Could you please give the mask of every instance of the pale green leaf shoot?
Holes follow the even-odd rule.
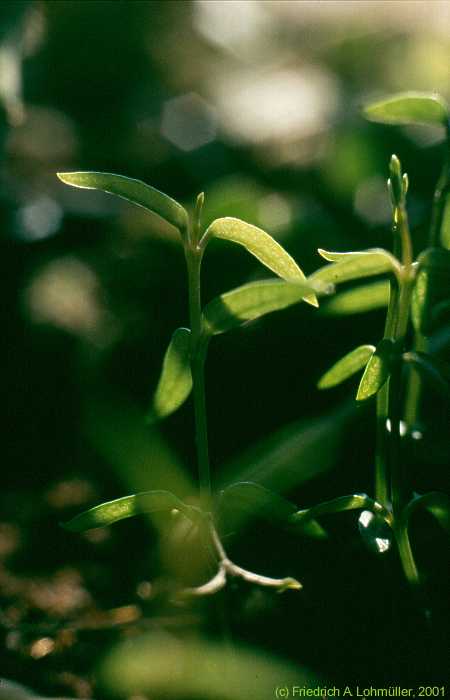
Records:
[[[192,377],[190,363],[190,355],[191,333],[188,328],[178,328],[173,335],[164,357],[161,375],[153,399],[148,418],[148,422],[152,423],[171,414],[183,404],[190,394],[192,387]]]
[[[163,490],[157,490],[139,493],[103,503],[79,514],[62,526],[66,529],[73,532],[83,532],[90,529],[107,526],[126,518],[145,513],[152,513],[176,509],[182,512],[192,520],[196,511],[193,507],[186,505],[170,492]]]
[[[303,301],[308,293],[315,293],[319,294],[328,293],[333,290],[330,285],[314,285],[301,282],[289,282],[275,279],[249,283],[240,287],[220,295],[207,304],[203,312],[206,330],[211,335],[220,334],[244,323],[258,318],[271,312],[283,309]]]
[[[333,365],[321,378],[318,383],[318,389],[327,389],[338,385],[364,367],[370,359],[375,351],[375,347],[371,345],[361,345],[346,355]]]
[[[295,282],[305,282],[305,275],[291,256],[274,238],[260,228],[232,217],[219,218],[211,223],[204,235],[205,241],[212,237],[228,240],[241,245],[264,265],[284,280]],[[304,297],[306,302],[316,306],[318,305],[315,294],[309,294]]]
[[[58,178],[64,183],[78,188],[100,190],[120,197],[157,214],[184,233],[188,226],[188,215],[183,206],[167,195],[141,181],[120,175],[100,172],[70,172],[70,173],[57,173]]]
[[[431,125],[445,125],[449,117],[449,108],[445,100],[440,96],[434,93],[416,92],[411,91],[399,94],[380,100],[369,105],[364,108],[364,114],[368,120],[388,124],[408,125],[412,124]]]

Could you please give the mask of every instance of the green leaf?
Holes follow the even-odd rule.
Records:
[[[436,308],[443,308],[439,305],[447,302],[450,298],[450,251],[442,248],[428,248],[419,255],[418,260],[419,266],[412,295],[411,306],[412,321],[415,329],[427,336],[436,329],[439,322],[439,316],[434,313]]]
[[[186,505],[170,492],[163,490],[154,490],[140,493],[120,498],[101,504],[81,513],[62,525],[66,529],[73,532],[82,532],[94,528],[108,526],[117,521],[141,514],[157,512],[175,509],[179,510],[192,520],[198,511],[192,507]]]
[[[424,495],[416,497],[410,501],[401,514],[399,520],[397,528],[397,535],[399,552],[405,574],[408,581],[413,587],[419,586],[421,582],[411,545],[409,531],[411,518],[417,511],[424,510],[428,511],[438,522],[443,529],[450,533],[450,498],[445,494],[437,492],[431,492]]]
[[[380,503],[370,498],[367,494],[361,493],[336,498],[316,505],[310,508],[298,511],[290,517],[293,523],[301,523],[305,520],[321,516],[350,510],[361,509],[366,509],[381,516],[390,526],[392,519],[391,515]]]
[[[98,172],[73,172],[71,173],[57,173],[58,178],[66,184],[85,189],[95,189],[116,195],[157,214],[177,228],[182,232],[186,231],[188,226],[188,216],[186,210],[174,199],[141,181],[123,176],[114,174]]]
[[[232,217],[218,218],[211,223],[204,235],[205,241],[212,237],[228,240],[243,246],[264,265],[284,280],[295,282],[305,282],[305,275],[294,260],[279,243],[262,229]],[[319,305],[314,294],[310,294],[305,297],[305,301],[315,306]]]
[[[393,272],[398,276],[401,270],[400,265],[394,256],[382,249],[375,249],[359,252],[339,253],[333,252],[329,252],[319,249],[320,255],[326,259],[333,261],[333,263],[318,270],[308,277],[308,282],[340,283],[360,278],[386,273]]]
[[[320,313],[327,315],[342,315],[366,312],[387,306],[389,302],[390,290],[390,286],[389,281],[385,280],[378,281],[340,292],[320,305]]]
[[[442,246],[446,249],[450,249],[450,194],[448,191],[445,200],[444,208],[442,218],[441,230],[440,234],[440,238]]]
[[[449,109],[445,100],[435,93],[404,92],[375,102],[365,107],[364,114],[368,120],[382,123],[406,125],[411,124],[432,124],[445,125],[449,117]]]
[[[375,351],[375,347],[371,345],[361,345],[346,355],[337,362],[322,376],[317,385],[319,389],[327,389],[336,386],[354,374],[365,366],[372,356]]]
[[[394,343],[388,339],[383,339],[378,345],[367,365],[358,388],[356,400],[361,401],[365,400],[376,394],[381,388],[387,380],[390,374],[394,352]]]
[[[153,399],[147,420],[151,423],[169,415],[179,408],[189,396],[192,388],[192,379],[190,363],[190,354],[191,332],[186,328],[178,328],[173,335],[164,357],[161,375]]]
[[[286,525],[291,517],[297,510],[296,505],[270,490],[256,483],[248,482],[239,482],[229,486],[219,493],[219,512],[222,520],[226,522],[229,530],[235,530],[243,526],[247,520],[257,517],[264,517],[270,520]],[[314,520],[305,521],[304,531],[307,535],[318,538],[326,537],[326,531]]]
[[[209,302],[205,308],[203,314],[207,330],[211,334],[218,334],[227,331],[248,321],[256,319],[271,312],[283,309],[304,300],[309,293],[322,293],[329,292],[333,287],[322,285],[322,292],[320,292],[320,285],[312,285],[301,282],[294,283],[274,279],[254,282],[247,284],[223,294]]]
[[[416,368],[419,372],[444,398],[449,399],[449,383],[444,377],[439,369],[429,355],[419,352],[405,352],[402,357],[404,362]]]

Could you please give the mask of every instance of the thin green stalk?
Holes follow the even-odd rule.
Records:
[[[206,347],[202,339],[202,325],[200,279],[202,257],[203,251],[198,248],[195,241],[192,241],[186,251],[186,258],[188,270],[189,298],[189,309],[192,339],[191,356],[191,366],[193,387],[196,439],[200,493],[208,499],[211,495],[211,486],[206,411],[205,388],[204,370],[206,355]]]

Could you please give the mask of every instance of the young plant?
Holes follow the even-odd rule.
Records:
[[[434,357],[448,340],[448,326],[444,325],[450,309],[450,135],[449,110],[444,100],[438,96],[419,93],[404,93],[366,107],[365,114],[370,120],[392,124],[438,124],[446,129],[446,154],[443,170],[435,194],[430,229],[429,246],[414,259],[406,205],[409,178],[402,171],[399,159],[393,154],[389,167],[388,189],[392,207],[393,253],[380,249],[343,253],[335,253],[319,250],[320,255],[332,263],[310,276],[309,280],[338,283],[359,277],[383,273],[389,275],[389,288],[379,282],[335,296],[330,303],[332,313],[352,313],[388,304],[384,334],[377,346],[363,345],[351,351],[322,376],[318,384],[319,389],[332,388],[363,368],[365,368],[355,397],[359,403],[376,398],[376,418],[375,495],[373,500],[365,495],[345,496],[298,513],[293,517],[297,522],[323,514],[356,508],[364,508],[359,519],[359,528],[366,543],[379,554],[387,551],[395,540],[406,579],[417,590],[421,582],[410,539],[410,523],[419,510],[427,510],[445,529],[450,530],[450,500],[445,494],[434,492],[418,496],[409,482],[403,447],[403,438],[421,439],[416,423],[421,404],[422,383],[448,400],[449,388],[445,368]],[[414,339],[411,346],[409,339],[409,329],[412,322]]]
[[[196,527],[207,534],[209,550],[213,552],[216,568],[214,576],[205,584],[184,592],[193,595],[213,593],[221,589],[229,576],[282,591],[288,588],[300,589],[302,584],[290,577],[274,579],[246,570],[229,560],[221,542],[216,523],[218,510],[231,500],[244,501],[250,509],[257,509],[272,518],[289,518],[297,508],[255,484],[238,484],[228,488],[216,498],[212,498],[209,460],[204,368],[209,344],[212,337],[269,313],[303,301],[313,306],[318,306],[317,295],[331,292],[332,284],[308,280],[292,257],[267,233],[257,227],[235,218],[221,218],[213,221],[203,232],[201,222],[204,193],[198,195],[192,219],[178,202],[142,182],[118,175],[95,172],[74,172],[57,175],[64,183],[80,188],[101,190],[122,197],[159,215],[179,231],[187,268],[190,326],[175,329],[164,358],[161,374],[148,415],[148,421],[153,422],[172,414],[193,392],[200,496],[198,506],[185,504],[169,491],[151,491],[132,495],[99,505],[73,518],[65,527],[76,532],[110,524],[137,514],[178,510]],[[201,266],[206,247],[213,238],[219,238],[241,245],[267,268],[276,274],[278,278],[249,283],[220,295],[203,307],[201,299]],[[320,531],[320,526],[314,521],[304,524],[308,532]]]

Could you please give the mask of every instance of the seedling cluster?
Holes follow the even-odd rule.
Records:
[[[443,401],[448,400],[448,369],[438,356],[449,340],[450,282],[450,135],[449,108],[443,99],[433,94],[404,93],[368,106],[364,113],[369,120],[390,124],[432,124],[446,129],[446,159],[434,198],[428,246],[414,257],[407,212],[408,178],[395,154],[389,164],[388,190],[392,207],[393,251],[377,248],[354,252],[318,252],[329,263],[308,277],[280,244],[266,232],[236,218],[219,218],[203,230],[201,221],[204,195],[199,194],[192,218],[178,201],[141,182],[123,176],[96,172],[60,173],[60,180],[78,188],[97,189],[122,197],[161,216],[178,230],[184,250],[188,276],[189,326],[176,329],[169,344],[148,415],[148,422],[158,421],[176,411],[193,393],[199,480],[199,499],[196,505],[186,504],[169,491],[151,491],[128,496],[95,507],[76,516],[64,526],[74,532],[107,525],[136,514],[163,511],[180,512],[205,534],[216,567],[213,577],[203,585],[183,591],[184,595],[207,595],[222,589],[230,576],[281,591],[301,588],[301,583],[290,577],[275,579],[248,571],[229,560],[221,540],[217,515],[224,503],[236,503],[250,513],[281,521],[313,538],[327,536],[320,520],[322,515],[360,509],[359,531],[371,550],[381,554],[396,545],[407,581],[417,590],[421,581],[410,538],[410,522],[417,511],[427,509],[445,529],[450,529],[450,501],[444,493],[416,494],[407,474],[403,444],[405,436],[414,437],[424,391],[437,391]],[[373,497],[363,494],[344,495],[304,510],[256,483],[236,482],[215,495],[211,489],[204,370],[211,338],[261,316],[303,302],[317,308],[321,296],[333,294],[339,284],[381,275],[385,277],[333,295],[326,304],[334,314],[348,314],[387,306],[384,334],[377,345],[361,345],[344,356],[323,375],[318,384],[319,389],[330,389],[363,369],[355,401],[375,401],[377,428]],[[201,295],[201,265],[207,245],[216,237],[244,247],[277,277],[247,284],[226,292],[203,306]]]

